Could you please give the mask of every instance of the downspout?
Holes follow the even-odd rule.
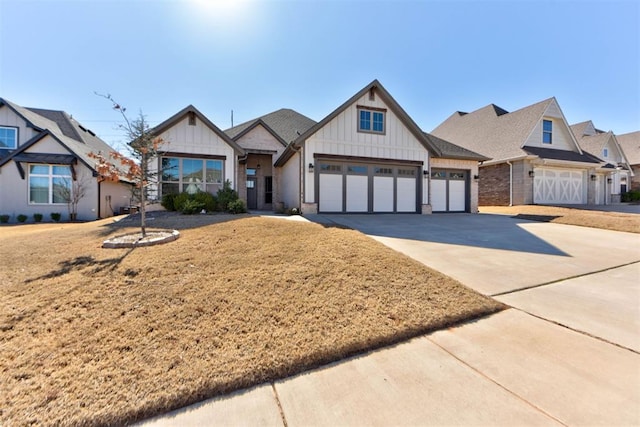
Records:
[[[101,219],[101,181],[99,180],[97,180],[98,187],[97,190],[98,203],[97,204],[97,219]]]
[[[509,206],[513,206],[513,166],[510,160],[506,162],[509,165],[510,169],[510,179],[509,184],[510,182],[509,191],[509,198],[510,196]]]

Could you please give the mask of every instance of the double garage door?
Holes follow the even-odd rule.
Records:
[[[465,170],[449,170],[432,168],[431,173],[431,204],[433,212],[465,212],[469,211],[469,171]]]
[[[332,161],[318,161],[316,166],[318,171],[317,180],[317,196],[319,212],[332,213],[415,213],[419,212],[420,189],[419,180],[420,167],[412,164],[406,165],[374,164]]]
[[[534,203],[539,204],[586,204],[586,198],[584,173],[580,171],[550,168],[534,168]]]

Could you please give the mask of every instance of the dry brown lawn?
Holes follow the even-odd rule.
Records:
[[[237,389],[281,378],[345,357],[500,310],[503,306],[355,231],[280,219],[213,216],[214,225],[188,224],[177,241],[164,245],[133,249],[101,249],[101,241],[107,236],[135,230],[115,228],[106,221],[82,224],[44,224],[0,227],[0,425],[114,425],[133,421]]]
[[[640,233],[640,215],[636,214],[596,211],[573,208],[560,207],[536,205],[508,206],[481,206],[478,210],[482,213],[508,214],[524,219],[573,225],[636,233]]]

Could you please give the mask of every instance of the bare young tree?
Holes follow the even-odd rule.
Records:
[[[67,203],[70,220],[73,221],[77,219],[78,205],[81,199],[85,197],[91,184],[91,179],[83,173],[82,175],[78,176],[71,180],[65,179],[62,185],[55,186],[55,190],[60,199]]]
[[[141,231],[142,237],[146,237],[146,214],[147,192],[150,185],[152,185],[157,173],[150,170],[149,166],[151,161],[157,158],[160,153],[160,148],[164,143],[163,139],[153,134],[145,117],[141,111],[135,120],[130,120],[126,114],[126,110],[109,95],[104,95],[96,93],[96,95],[103,97],[110,101],[113,109],[119,111],[125,122],[118,127],[125,132],[130,142],[127,147],[130,158],[114,150],[107,155],[103,153],[91,153],[90,155],[97,160],[96,168],[99,175],[104,179],[116,181],[126,179],[134,184],[134,194],[138,200],[141,217]]]

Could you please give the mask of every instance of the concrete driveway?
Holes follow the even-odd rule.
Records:
[[[148,421],[143,425],[271,425],[276,426],[347,425],[640,425],[640,248],[639,235],[555,224],[530,222],[497,215],[415,215],[373,216],[339,215],[306,217],[329,226],[339,224],[360,230],[379,241],[514,307],[491,316],[427,335],[292,377],[200,403]]]

